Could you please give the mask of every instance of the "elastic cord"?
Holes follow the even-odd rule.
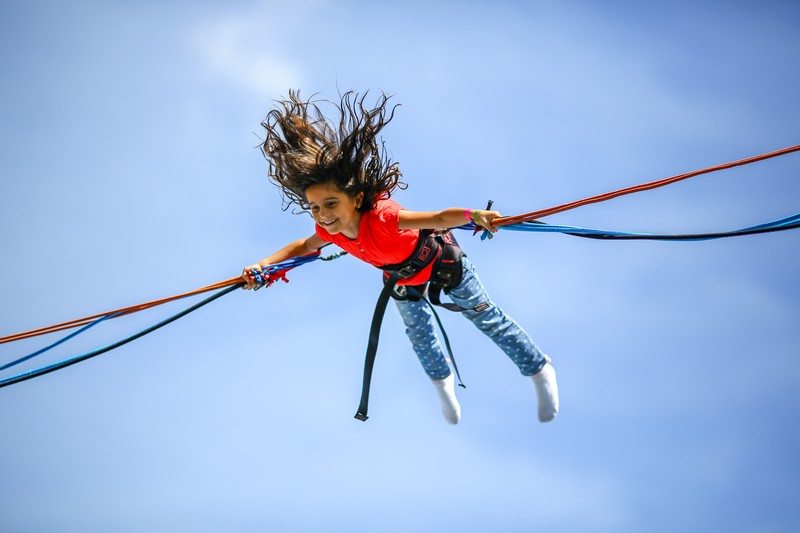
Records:
[[[135,340],[160,328],[237,289],[241,288],[245,283],[239,283],[220,291],[196,304],[160,322],[122,340],[104,347],[49,365],[13,376],[0,381],[0,388],[37,377],[75,364],[109,351]]]
[[[5,370],[18,364],[26,361],[44,353],[54,348],[80,334],[103,321],[118,316],[119,312],[103,316],[78,330],[39,350],[26,356],[21,357],[0,367],[0,371]]]

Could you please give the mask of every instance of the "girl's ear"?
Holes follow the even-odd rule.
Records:
[[[358,209],[362,206],[364,194],[363,192],[360,192],[355,198],[354,200],[356,209]]]

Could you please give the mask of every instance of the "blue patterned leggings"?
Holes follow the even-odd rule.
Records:
[[[477,275],[474,266],[465,256],[462,261],[463,267],[463,278],[458,286],[449,291],[449,297],[455,303],[468,310],[461,313],[471,321],[500,347],[517,366],[523,375],[530,376],[539,372],[546,362],[546,358],[525,331],[511,318],[492,302]],[[395,300],[397,307],[406,326],[406,332],[425,371],[432,380],[440,380],[446,378],[451,372],[447,359],[435,334],[434,321],[430,308],[424,301]],[[486,308],[476,312],[475,307],[482,308],[481,304],[489,304]]]

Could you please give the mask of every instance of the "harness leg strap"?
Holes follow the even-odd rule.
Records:
[[[442,288],[439,284],[430,284],[428,292],[428,297],[431,304],[442,307],[450,311],[457,312],[462,312],[468,310],[454,303],[446,302],[441,302],[441,297],[440,295]]]
[[[378,346],[381,326],[386,307],[392,291],[396,283],[401,277],[393,274],[384,286],[376,304],[370,330],[367,351],[365,359],[363,380],[361,397],[359,406],[355,418],[365,422],[368,418],[367,413],[370,387],[373,369]]]
[[[432,303],[425,298],[425,302],[432,312],[438,325],[452,364],[457,378],[458,378],[458,385],[463,388],[466,388],[462,381],[448,337],[443,325]]]

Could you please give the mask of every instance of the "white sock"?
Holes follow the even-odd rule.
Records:
[[[547,422],[553,420],[558,413],[559,405],[558,389],[556,379],[556,373],[551,364],[547,363],[540,372],[532,376],[533,381],[536,389],[538,405],[538,418],[540,422]]]
[[[459,422],[461,415],[461,408],[455,395],[454,384],[454,377],[452,373],[447,378],[440,380],[433,380],[432,382],[439,396],[440,401],[443,414],[448,423],[455,424]]]

